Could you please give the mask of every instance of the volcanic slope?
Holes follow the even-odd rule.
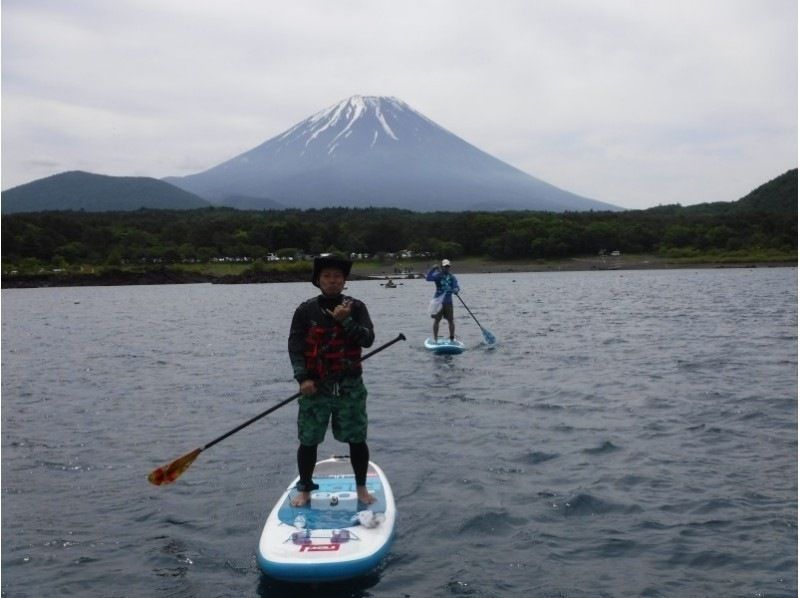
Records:
[[[249,197],[249,208],[273,209],[276,203],[290,208],[351,207],[393,207],[418,211],[510,210],[578,211],[595,210],[620,210],[617,206],[576,195],[531,176],[484,152],[441,127],[400,100],[392,97],[353,96],[310,117],[281,134],[246,152],[203,172],[182,177],[169,177],[166,181],[220,205],[233,205],[229,197]]]

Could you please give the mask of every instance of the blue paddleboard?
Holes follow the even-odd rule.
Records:
[[[425,348],[432,351],[437,354],[461,354],[465,349],[464,344],[458,340],[452,340],[441,338],[436,341],[431,338],[427,338],[424,343]]]

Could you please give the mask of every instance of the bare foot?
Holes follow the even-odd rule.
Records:
[[[310,492],[298,492],[291,500],[290,504],[294,507],[301,507],[306,505],[310,500]]]
[[[361,503],[366,504],[370,504],[375,503],[376,499],[373,495],[369,494],[366,486],[357,486],[357,491],[358,499]]]

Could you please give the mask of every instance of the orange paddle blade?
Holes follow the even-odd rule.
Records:
[[[203,450],[199,448],[177,459],[164,467],[160,467],[152,471],[148,476],[149,482],[155,485],[169,484],[173,482],[192,464]]]

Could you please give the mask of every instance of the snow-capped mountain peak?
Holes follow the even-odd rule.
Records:
[[[317,144],[317,150],[323,148],[328,155],[333,155],[349,138],[358,139],[360,144],[366,139],[370,148],[381,142],[399,141],[396,123],[404,113],[412,113],[423,120],[427,120],[395,97],[367,96],[355,95],[320,111],[296,125],[275,139],[287,147],[298,147],[302,144],[300,155],[304,155],[311,144]]]
[[[535,178],[484,152],[451,133],[395,97],[354,95],[316,113],[281,134],[246,152],[203,172],[184,177],[166,179],[171,183],[207,199],[224,204],[230,197],[246,197],[252,206],[266,198],[286,206],[300,208],[334,206],[388,206],[416,210],[471,210],[530,209],[554,211],[616,209],[611,205],[578,196]]]

